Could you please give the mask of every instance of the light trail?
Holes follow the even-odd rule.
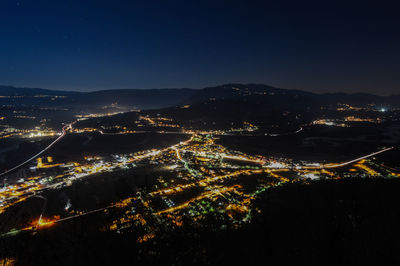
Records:
[[[281,134],[265,133],[264,135],[272,137],[285,136],[299,133],[305,129],[302,127],[299,128],[299,129],[293,132],[281,133]]]
[[[56,220],[52,221],[55,223],[57,223],[65,221],[76,218],[87,215],[102,211],[103,211],[110,208],[114,207],[114,205],[110,205],[112,206],[109,206],[97,209],[82,213],[83,214],[79,214],[71,216],[70,216]]]
[[[45,196],[37,195],[36,194],[31,196],[30,196],[25,199],[31,198],[35,198],[33,197],[39,198],[44,200],[44,202],[41,213],[38,220],[38,224],[40,224],[41,221],[46,208],[47,202],[47,198],[43,197]]]
[[[19,168],[33,160],[42,154],[49,149],[55,144],[63,138],[66,134],[68,129],[72,128],[72,124],[76,123],[74,122],[64,126],[62,129],[62,134],[55,140],[51,143],[44,149],[35,155],[25,161],[14,167],[0,174],[0,176],[6,175],[7,174]]]
[[[346,162],[338,164],[328,165],[324,165],[323,168],[333,168],[345,166],[359,161],[365,159],[379,154],[390,150],[394,149],[394,147],[391,147],[384,149],[380,151],[369,154],[353,160]]]
[[[299,167],[296,169],[317,169],[332,168],[336,168],[345,166],[359,161],[379,154],[385,152],[392,150],[395,147],[390,147],[385,149],[384,149],[358,158],[346,162],[335,164],[327,164],[319,166],[312,166],[306,167],[308,166]]]

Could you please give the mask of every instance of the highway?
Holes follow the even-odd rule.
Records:
[[[322,167],[323,168],[335,168],[345,166],[359,161],[365,159],[379,154],[390,150],[394,149],[394,147],[390,147],[385,149],[366,155],[349,161],[337,164],[327,164]]]
[[[55,144],[59,141],[66,135],[67,131],[68,130],[72,128],[72,125],[76,122],[74,122],[64,126],[62,129],[62,134],[55,140],[51,143],[45,148],[41,151],[28,159],[27,160],[8,170],[0,174],[0,176],[6,175],[7,174],[21,167],[35,159],[49,149]]]
[[[94,213],[106,210],[107,209],[114,207],[113,205],[110,206],[101,208],[89,211],[79,214],[74,215],[52,221],[52,223],[57,223],[72,219],[80,217]]]
[[[379,151],[371,153],[367,155],[351,160],[346,162],[338,163],[325,164],[320,166],[308,166],[298,167],[298,169],[317,169],[332,168],[336,168],[345,166],[368,158],[390,150],[394,149],[394,147],[390,147]]]

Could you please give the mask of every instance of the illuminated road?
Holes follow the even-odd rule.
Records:
[[[59,141],[66,135],[67,131],[67,130],[72,128],[72,124],[76,123],[74,122],[64,126],[62,129],[62,134],[55,140],[51,143],[44,149],[38,153],[27,160],[12,168],[0,174],[0,176],[6,175],[6,174],[11,172],[19,168],[35,159],[49,149],[55,144]]]
[[[296,169],[315,169],[332,168],[336,168],[345,166],[368,158],[390,150],[394,149],[394,147],[390,147],[385,149],[384,149],[358,158],[351,160],[346,162],[340,163],[327,164],[319,166],[307,166],[299,167]]]
[[[302,176],[323,174],[335,178],[339,178],[333,169],[331,173],[325,169],[343,167],[393,149],[393,147],[383,149],[346,162],[319,164],[304,166],[299,166],[262,157],[251,156],[237,151],[232,151],[214,142],[216,138],[193,133],[189,139],[165,148],[149,150],[127,155],[119,155],[110,161],[103,161],[100,156],[91,163],[79,164],[72,164],[60,172],[56,179],[48,181],[45,175],[36,177],[23,183],[10,185],[0,192],[0,207],[3,211],[28,197],[38,197],[45,200],[40,217],[21,230],[14,229],[0,236],[10,236],[22,230],[35,230],[47,227],[83,216],[101,212],[114,207],[123,208],[134,205],[131,201],[122,200],[105,207],[88,211],[69,213],[67,217],[54,216],[46,218],[44,215],[47,201],[45,197],[35,194],[30,196],[26,193],[40,193],[46,189],[59,189],[69,182],[68,186],[75,180],[94,174],[114,170],[134,162],[150,158],[145,164],[151,165],[155,162],[165,169],[172,169],[183,181],[170,184],[159,180],[161,189],[149,193],[145,189],[143,192],[147,194],[143,199],[140,193],[139,198],[148,213],[160,223],[165,222],[163,214],[169,217],[169,213],[175,213],[170,217],[178,217],[187,211],[199,212],[205,208],[200,201],[215,201],[220,198],[224,205],[218,205],[223,210],[238,210],[245,215],[249,213],[248,209],[253,198],[270,187],[277,186],[291,181],[304,180]],[[263,182],[248,193],[238,183],[248,175],[255,175],[262,174],[262,176],[255,176],[257,182]],[[222,159],[237,160],[261,164],[256,167],[238,166]],[[63,127],[63,133],[45,149],[29,160],[34,159],[61,139],[73,125],[69,124]],[[152,202],[156,203],[160,198],[169,206],[163,205],[161,211],[158,205],[154,205],[155,211],[150,207]],[[168,198],[175,199],[175,195],[185,197],[185,201],[174,201]],[[125,220],[135,219],[130,211],[128,216],[123,216]],[[126,221],[112,224],[113,228],[122,225]],[[364,166],[363,170],[373,172],[368,167]],[[304,171],[295,171],[298,169],[304,169]],[[189,198],[185,195],[194,195]],[[193,188],[197,194],[193,194]]]
[[[356,162],[362,160],[379,154],[390,150],[394,149],[394,147],[391,147],[384,149],[380,151],[369,154],[353,160],[346,162],[338,164],[328,164],[323,166],[323,168],[335,168],[345,166]]]
[[[259,164],[261,164],[265,163],[264,161],[256,159],[251,159],[247,157],[238,155],[231,155],[224,153],[219,153],[216,155],[217,154],[212,154],[213,157],[219,157],[223,159],[229,159],[247,162]],[[210,154],[209,152],[202,152],[185,149],[178,149],[179,151],[184,152],[192,153],[199,156],[203,156],[207,157],[211,155]],[[178,158],[181,160],[182,160],[179,156]],[[177,150],[176,148],[173,149]]]
[[[282,133],[280,134],[265,133],[264,135],[272,137],[285,136],[299,133],[305,129],[302,127],[299,128],[299,129],[293,132]]]
[[[79,214],[71,216],[70,216],[56,220],[52,221],[55,223],[63,222],[64,221],[73,219],[87,215],[102,211],[103,211],[112,207],[115,207],[113,206],[108,206],[110,207],[105,207],[97,209],[90,211],[89,211]]]

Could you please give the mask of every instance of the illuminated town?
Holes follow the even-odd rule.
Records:
[[[311,1],[78,1],[39,1],[0,1],[1,38],[0,47],[0,266],[89,266],[94,265],[239,266],[322,266],[393,266],[400,265],[400,78],[400,23],[398,6],[376,1]]]
[[[228,149],[217,143],[220,135],[247,134],[257,131],[257,127],[247,122],[243,122],[244,128],[212,131],[196,131],[183,129],[179,132],[169,132],[156,130],[157,134],[182,134],[187,139],[166,148],[145,150],[127,154],[114,154],[107,156],[94,155],[86,156],[74,161],[61,161],[50,155],[37,157],[19,168],[18,173],[6,174],[0,193],[0,214],[6,212],[9,208],[34,197],[43,199],[44,208],[38,217],[31,217],[29,223],[2,233],[2,237],[14,235],[21,231],[35,231],[61,225],[66,221],[100,212],[111,218],[106,219],[109,224],[98,227],[99,231],[110,231],[121,234],[134,231],[143,233],[136,240],[140,244],[158,236],[161,225],[171,231],[183,226],[189,221],[199,227],[208,227],[215,229],[227,227],[236,228],[251,221],[253,215],[259,211],[253,203],[257,196],[269,189],[288,183],[298,182],[306,184],[318,180],[340,179],[356,177],[369,178],[396,178],[400,176],[400,169],[387,167],[379,163],[375,157],[382,153],[389,152],[394,147],[383,147],[379,150],[345,162],[316,162],[256,155],[252,156],[242,152]],[[46,212],[47,195],[51,190],[62,191],[76,183],[99,178],[107,173],[118,173],[122,171],[128,172],[132,179],[137,179],[134,191],[125,197],[91,209],[81,208],[78,203],[67,201],[62,212],[50,216]],[[141,123],[156,128],[181,128],[170,119],[160,117],[153,118],[140,116],[137,125],[141,128]],[[65,126],[61,135],[54,133],[48,136],[59,135],[59,138],[69,134],[84,134],[92,132],[105,133],[95,128],[74,128],[72,123]],[[147,180],[137,175],[137,169],[150,169],[154,176]],[[116,126],[119,131],[114,136],[122,134],[142,134],[134,130]],[[216,222],[205,222],[211,219]],[[103,117],[90,115],[87,117]]]
[[[396,182],[400,176],[400,167],[398,163],[399,123],[400,111],[399,107],[382,104],[355,105],[339,103],[318,105],[311,111],[289,107],[263,114],[256,105],[259,97],[275,97],[277,92],[270,92],[266,89],[249,89],[247,85],[237,86],[225,85],[221,88],[240,97],[255,97],[244,115],[233,105],[208,95],[202,104],[176,104],[173,108],[141,109],[134,106],[124,106],[116,102],[86,108],[70,106],[50,107],[0,106],[3,111],[0,122],[0,243],[6,243],[0,247],[6,255],[0,257],[0,264],[13,265],[36,259],[27,249],[19,247],[73,240],[74,244],[82,247],[93,246],[106,252],[115,244],[114,253],[125,261],[126,253],[120,243],[135,247],[135,262],[151,264],[163,254],[185,251],[189,257],[213,259],[212,247],[222,245],[232,249],[237,245],[234,239],[224,240],[232,235],[256,245],[262,240],[252,242],[260,230],[276,230],[281,224],[291,222],[285,227],[308,226],[294,221],[304,213],[318,219],[322,210],[310,212],[311,205],[338,197],[331,205],[340,207],[346,191],[358,191],[359,187],[366,187],[368,196],[350,196],[349,202],[368,198],[377,203],[375,185],[381,182]],[[63,243],[57,254],[69,258],[63,248],[71,247],[71,243]],[[347,218],[358,219],[357,209],[349,209]],[[334,226],[341,226],[342,220],[333,212],[334,222]],[[44,98],[34,96],[15,98],[21,100]],[[68,97],[56,97],[52,101],[66,101]],[[318,227],[309,219],[307,223],[314,229]],[[334,194],[331,189],[336,186],[342,186]],[[271,222],[271,212],[273,216],[279,223]],[[280,196],[286,191],[291,191],[287,196]],[[193,243],[200,249],[188,247]]]

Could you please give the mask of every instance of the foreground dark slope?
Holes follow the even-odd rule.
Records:
[[[6,257],[17,257],[19,265],[92,265],[96,264],[131,265],[307,265],[399,265],[400,257],[397,252],[400,247],[399,236],[400,213],[398,206],[400,199],[400,181],[380,179],[354,179],[348,180],[315,182],[310,185],[294,184],[269,190],[256,203],[253,222],[237,230],[230,229],[214,232],[193,227],[186,227],[179,231],[165,233],[161,240],[157,240],[141,245],[136,243],[136,233],[120,235],[105,232],[99,233],[95,230],[81,230],[89,226],[84,219],[79,223],[69,223],[60,229],[56,226],[39,232],[33,238],[27,234],[20,234],[15,238],[1,238],[0,253]]]

